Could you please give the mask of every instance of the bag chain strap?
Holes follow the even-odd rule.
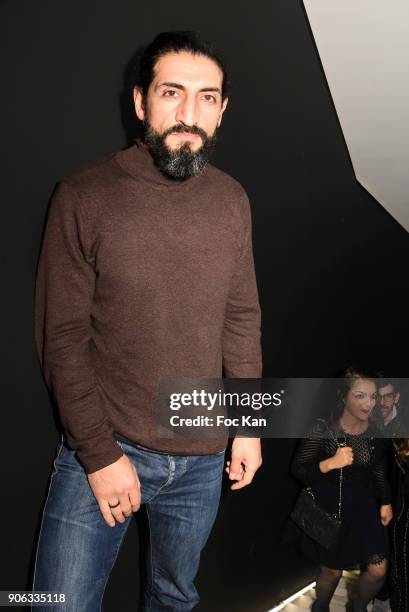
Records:
[[[338,513],[338,519],[341,520],[342,504],[342,494],[343,472],[343,468],[341,467],[339,471],[339,490]],[[338,442],[331,428],[328,428],[332,436],[334,441],[338,448],[342,447],[346,447],[347,442],[345,433],[343,434],[344,436],[344,442],[340,444]]]

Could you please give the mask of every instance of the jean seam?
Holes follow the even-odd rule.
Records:
[[[151,582],[149,592],[149,598],[147,612],[151,609],[151,606],[153,594],[154,576],[153,559],[153,555],[152,534],[150,516],[148,503],[146,506],[146,511],[148,520],[149,536],[150,559],[150,564]]]
[[[181,468],[180,475],[183,476],[188,470],[188,464],[189,456],[185,456],[181,462]]]
[[[152,497],[145,501],[146,504],[151,503],[171,481],[174,474],[172,474],[170,469],[169,468],[167,480],[161,485],[159,487],[156,491],[152,496]],[[167,455],[168,461],[168,469],[169,467],[170,457],[171,456]]]
[[[44,515],[50,493],[51,489],[52,482],[57,470],[56,465],[55,465],[63,447],[63,443],[60,439],[58,451],[53,461],[53,467],[55,468],[55,472],[53,469],[51,475],[46,498],[41,518],[40,528],[38,537],[37,542],[36,554],[35,558],[33,574],[33,587],[34,589],[36,574],[37,564],[39,544],[40,544],[44,519]],[[32,605],[30,609],[32,610]]]
[[[104,585],[101,596],[101,605],[100,610],[102,606],[102,602],[103,598],[109,578],[113,568],[118,556],[119,551],[126,533],[127,533],[127,529],[124,529],[121,537],[119,541],[118,542],[114,556],[111,566],[107,575],[107,578]],[[128,517],[129,519],[132,517]],[[110,529],[112,529],[111,526]]]

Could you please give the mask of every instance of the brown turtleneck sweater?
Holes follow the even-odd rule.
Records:
[[[224,450],[227,439],[166,439],[158,436],[156,412],[158,384],[161,378],[221,377],[223,364],[226,377],[256,378],[261,376],[260,313],[252,254],[250,209],[247,196],[237,181],[209,164],[199,176],[181,182],[168,179],[156,168],[146,147],[136,144],[86,168],[59,183],[50,205],[37,275],[35,303],[36,346],[47,384],[57,404],[66,439],[89,474],[117,460],[123,454],[114,436],[118,434],[154,450],[176,454],[207,454]]]

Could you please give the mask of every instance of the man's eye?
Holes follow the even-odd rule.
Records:
[[[217,101],[216,100],[215,96],[214,96],[210,94],[206,94],[203,96],[206,101],[209,102],[213,103]]]
[[[176,97],[174,96],[178,93],[174,90],[166,90],[163,95],[169,97]]]

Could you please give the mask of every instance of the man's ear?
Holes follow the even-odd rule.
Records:
[[[220,127],[222,118],[222,116],[227,106],[228,102],[228,97],[226,97],[223,101],[218,120],[217,127]]]
[[[138,87],[134,87],[133,91],[133,95],[135,110],[137,116],[140,121],[143,121],[145,117],[145,111],[143,101],[143,94],[140,88]]]
[[[400,398],[400,394],[398,391],[395,395],[395,399],[394,402],[395,404],[399,403]]]

